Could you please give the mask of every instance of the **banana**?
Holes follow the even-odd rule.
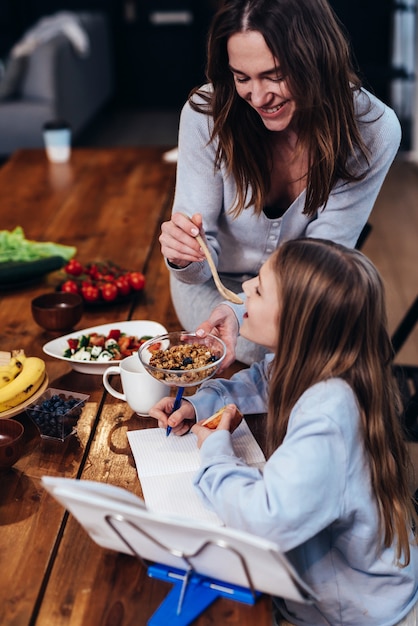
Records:
[[[5,365],[0,367],[0,390],[4,387],[14,379],[15,377],[12,372],[10,367]]]
[[[14,350],[10,359],[8,363],[4,365],[0,366],[0,389],[6,386],[17,377],[22,370],[24,361],[27,358],[23,350]]]
[[[20,372],[15,379],[10,382],[0,390],[0,413],[13,408],[24,402],[32,396],[40,387],[45,379],[46,371],[46,366],[44,361],[37,357],[26,357],[23,362],[23,366]]]

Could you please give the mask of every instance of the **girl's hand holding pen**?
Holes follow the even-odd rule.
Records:
[[[186,400],[182,400],[182,403],[179,409],[172,413],[175,397],[164,397],[150,409],[149,416],[158,420],[158,427],[166,429],[168,425],[172,429],[171,434],[182,436],[190,431],[191,425],[195,423],[195,411],[193,406]]]

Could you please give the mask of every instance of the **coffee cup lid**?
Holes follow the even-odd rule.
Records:
[[[50,120],[44,123],[43,128],[45,130],[53,130],[66,129],[70,129],[70,127],[69,123],[64,120],[60,119],[55,119],[57,120]]]

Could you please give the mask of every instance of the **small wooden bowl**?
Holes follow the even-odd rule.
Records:
[[[77,294],[62,292],[51,292],[39,296],[32,301],[31,305],[33,318],[38,325],[47,330],[52,331],[61,331],[72,330],[75,325],[79,322],[82,316],[84,308],[82,297]]]
[[[0,471],[10,469],[20,458],[23,451],[23,441],[22,437],[24,432],[24,427],[20,422],[10,419],[0,419]]]

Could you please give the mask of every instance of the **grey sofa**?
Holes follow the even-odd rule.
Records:
[[[20,148],[35,148],[43,146],[42,126],[45,122],[61,118],[71,125],[73,141],[94,117],[110,98],[113,92],[114,79],[112,49],[107,19],[102,13],[78,13],[80,23],[85,31],[90,43],[90,53],[85,57],[79,56],[66,36],[61,32],[48,41],[42,43],[26,58],[24,68],[14,95],[0,101],[0,156],[6,156]]]

